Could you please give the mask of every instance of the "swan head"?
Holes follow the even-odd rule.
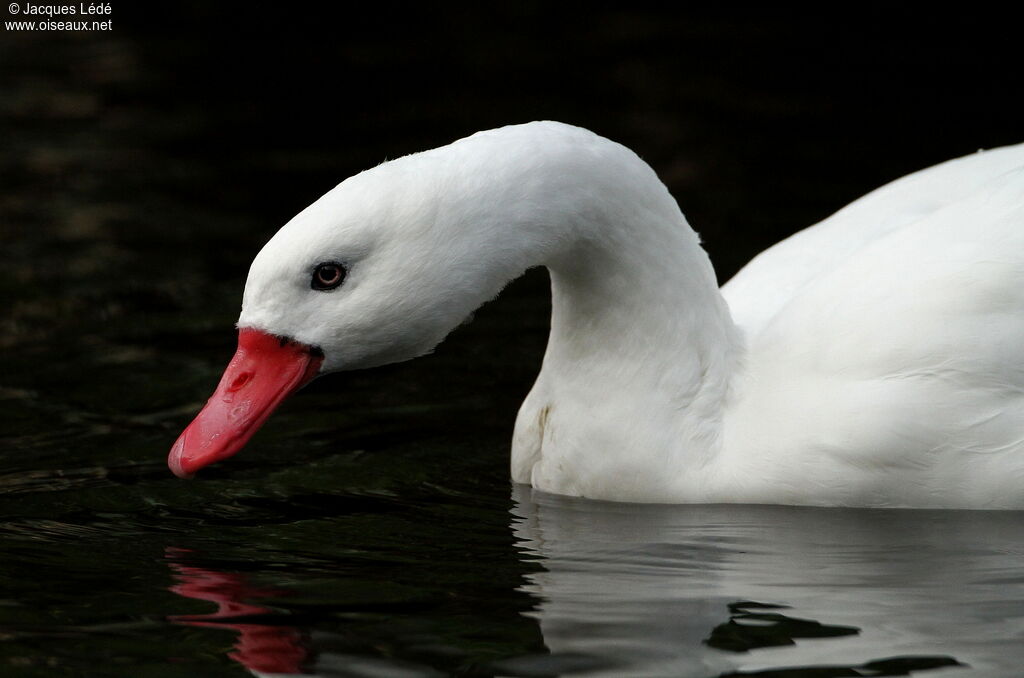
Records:
[[[601,139],[587,131],[556,123],[535,123],[476,134],[446,147],[400,158],[347,179],[288,222],[261,250],[251,265],[243,296],[238,349],[210,400],[173,446],[168,465],[177,475],[186,477],[205,466],[237,453],[283,399],[319,374],[398,362],[426,354],[481,304],[497,295],[504,285],[554,248],[548,215],[528,206],[556,207],[565,190],[541,196],[567,174],[564,166],[552,161],[552,138],[575,145],[573,138]]]
[[[256,256],[248,274],[239,321],[238,348],[210,400],[173,445],[167,463],[181,477],[237,453],[287,396],[320,374],[398,362],[428,353],[475,309],[498,294],[504,285],[533,265],[557,266],[563,278],[590,282],[604,278],[603,260],[580,255],[598,250],[618,253],[625,245],[609,238],[632,239],[631,230],[610,228],[658,212],[665,220],[682,219],[675,202],[650,168],[630,150],[582,128],[554,122],[536,122],[481,132],[443,147],[393,160],[347,179],[285,224]]]
[[[263,248],[252,263],[246,283],[238,325],[292,340],[322,352],[321,373],[369,367],[406,360],[428,353],[481,302],[480,288],[492,288],[491,272],[482,267],[464,231],[463,219],[443,187],[431,185],[438,168],[423,167],[434,163],[428,158],[415,157],[377,167],[342,183],[287,223]],[[486,229],[478,217],[473,227]]]

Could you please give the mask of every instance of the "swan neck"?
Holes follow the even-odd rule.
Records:
[[[618,176],[628,179],[597,193],[585,187],[591,199],[585,211],[564,214],[555,247],[539,262],[550,270],[552,293],[551,332],[540,375],[519,413],[513,447],[512,478],[557,493],[635,501],[673,501],[680,496],[701,497],[720,462],[725,416],[743,351],[740,334],[721,295],[710,260],[670,194],[648,167],[638,159]]]
[[[729,387],[741,350],[739,334],[719,289],[709,258],[673,201],[672,210],[659,219],[650,214],[644,223],[593,221],[594,228],[602,231],[580,238],[564,255],[547,262],[552,282],[552,326],[544,367],[588,378],[600,377],[603,383],[619,381],[620,392],[670,403],[673,418],[699,420],[702,436],[719,427]]]

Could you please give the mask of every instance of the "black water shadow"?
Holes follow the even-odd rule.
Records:
[[[704,644],[723,651],[743,653],[754,649],[795,645],[798,639],[831,638],[858,635],[861,629],[855,627],[824,624],[818,621],[787,616],[776,611],[789,608],[785,605],[761,603],[752,601],[740,601],[728,605],[730,620],[714,628]],[[914,655],[877,659],[856,665],[825,665],[777,668],[752,671],[736,671],[720,674],[718,678],[731,678],[743,676],[756,676],[762,678],[829,678],[907,676],[912,672],[951,667],[966,667],[966,665],[949,656]]]

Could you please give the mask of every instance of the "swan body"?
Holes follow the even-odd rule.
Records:
[[[759,255],[721,290],[697,236],[656,174],[629,149],[580,128],[553,122],[538,122],[481,132],[444,147],[400,158],[349,178],[290,221],[269,241],[251,265],[239,321],[240,347],[216,394],[171,451],[171,467],[182,476],[238,450],[285,394],[318,373],[368,367],[413,358],[429,351],[469,314],[529,267],[549,268],[553,299],[550,337],[538,379],[518,412],[512,446],[511,478],[545,491],[608,500],[655,502],[738,502],[862,506],[1024,508],[1024,145],[974,154],[897,180]],[[249,400],[244,394],[258,361],[275,350],[269,337],[280,338],[288,380]],[[310,273],[324,260],[345,265],[345,282],[329,292],[310,289]],[[216,425],[219,420],[243,424],[226,435]]]

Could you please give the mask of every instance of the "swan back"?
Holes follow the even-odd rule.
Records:
[[[907,225],[926,218],[944,207],[964,199],[1001,175],[1024,165],[1024,144],[974,153],[921,170],[886,184],[848,205],[818,224],[807,228],[774,245],[758,255],[721,288],[736,322],[750,336],[755,335],[807,283],[813,281],[850,257],[858,250]]]
[[[1024,169],[1016,169],[990,180],[965,197],[886,230],[825,272],[805,281],[751,338],[743,394],[729,416],[732,458],[761,468],[773,488],[771,501],[916,506],[1017,506],[1024,502],[1024,350],[1024,205]]]

